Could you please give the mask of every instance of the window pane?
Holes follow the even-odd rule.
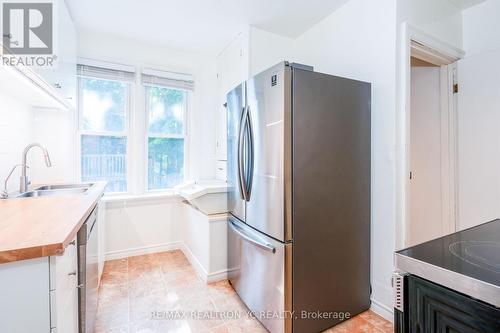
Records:
[[[146,88],[146,94],[147,108],[149,119],[149,134],[176,135],[182,135],[184,132],[184,116],[186,101],[186,92],[181,90],[162,87],[148,86]]]
[[[170,188],[181,183],[184,177],[184,139],[160,138],[148,138],[148,190]]]
[[[101,136],[87,135],[82,135],[81,142],[81,168],[82,182],[103,180],[108,181],[106,192],[124,192],[127,190],[126,175],[126,137]]]
[[[82,129],[96,131],[125,131],[126,111],[128,96],[128,87],[127,83],[106,80],[85,78],[81,78],[81,83],[82,87],[81,91],[82,121]]]

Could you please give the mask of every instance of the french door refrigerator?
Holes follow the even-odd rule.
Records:
[[[228,205],[230,212],[228,232],[228,276],[230,282],[242,300],[270,332],[320,332],[338,323],[348,315],[352,316],[370,308],[370,172],[371,167],[370,146],[370,112],[371,84],[315,72],[305,66],[282,62],[239,85],[227,94],[228,126]]]

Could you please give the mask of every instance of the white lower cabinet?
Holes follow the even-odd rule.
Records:
[[[74,239],[66,249],[63,256],[50,257],[50,281],[51,321],[51,329],[56,328],[58,332],[78,333],[78,263],[76,239]]]
[[[78,333],[78,302],[77,271],[78,267],[76,238],[66,249],[62,256],[45,257],[8,263],[0,265],[0,332],[19,333],[56,333]]]

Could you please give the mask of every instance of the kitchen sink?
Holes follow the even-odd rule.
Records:
[[[15,196],[17,198],[27,198],[47,196],[52,196],[74,194],[79,194],[84,193],[95,184],[89,183],[84,183],[82,184],[65,184],[49,185],[45,185],[37,187],[32,190],[27,192],[21,193]]]
[[[42,190],[35,190],[23,193],[20,194],[15,197],[18,198],[29,198],[33,197],[52,196],[62,195],[69,194],[77,194],[86,192],[88,188],[68,188],[66,189]]]
[[[80,189],[85,189],[85,190],[93,186],[95,184],[91,183],[81,183],[77,184],[64,184],[46,185],[35,188],[33,191],[37,191],[44,190],[42,191],[49,190],[59,190]]]

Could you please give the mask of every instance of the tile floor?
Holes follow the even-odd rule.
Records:
[[[223,281],[207,284],[200,280],[181,251],[176,250],[154,254],[133,257],[106,262],[99,291],[99,302],[95,333],[235,333],[252,333],[267,332],[258,321],[245,314],[249,311],[239,299],[227,281]],[[393,332],[392,324],[370,311],[368,311],[324,332],[332,333],[349,332],[372,332],[376,333]],[[223,318],[215,316],[211,318],[165,318],[169,313],[184,313],[193,311],[204,314],[213,313],[242,313],[241,318]]]

